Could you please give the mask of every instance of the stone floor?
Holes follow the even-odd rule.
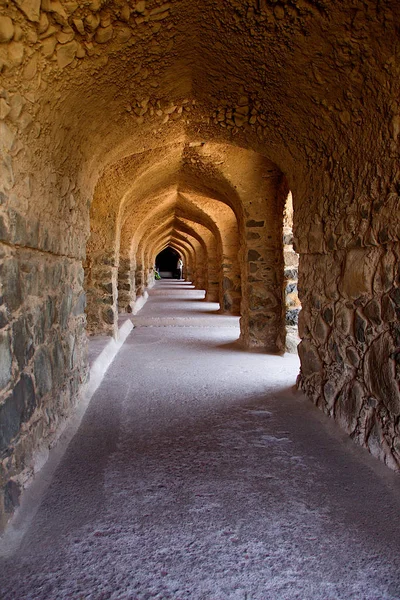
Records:
[[[107,372],[57,470],[18,551],[0,563],[0,598],[4,600],[41,599],[99,599],[288,600],[389,600],[400,599],[400,478],[354,444],[293,388],[298,370],[296,355],[270,356],[243,352],[238,345],[238,319],[217,314],[217,306],[202,301],[202,294],[183,282],[163,281],[156,284],[144,309],[133,319],[135,327]]]

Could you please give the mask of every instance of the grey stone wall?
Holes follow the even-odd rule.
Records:
[[[85,308],[85,294],[83,290],[83,271],[80,261],[46,252],[0,244],[0,276],[1,286],[0,309],[0,530],[18,504],[21,490],[35,470],[35,458],[39,452],[44,456],[56,438],[59,426],[69,414],[78,397],[79,388],[87,377],[86,359]]]

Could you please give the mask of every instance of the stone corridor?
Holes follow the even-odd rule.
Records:
[[[0,566],[0,596],[2,600],[109,600],[182,599],[199,600],[395,600],[400,598],[400,482],[397,475],[358,446],[294,387],[299,367],[298,357],[290,353],[283,356],[244,352],[238,343],[239,317],[219,314],[217,303],[203,302],[204,293],[185,282],[162,280],[150,292],[150,299],[136,316],[129,316],[135,326],[105,375],[55,473],[19,548],[8,557],[3,544]]]

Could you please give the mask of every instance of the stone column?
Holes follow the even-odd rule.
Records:
[[[136,267],[135,276],[135,288],[136,298],[137,298],[141,297],[144,293],[145,290],[144,273],[143,265],[138,263]]]
[[[126,313],[130,313],[132,309],[131,305],[133,301],[132,295],[131,276],[131,269],[130,262],[129,258],[121,258],[120,260],[118,272],[118,313],[121,314]]]
[[[116,335],[118,324],[118,315],[117,304],[118,292],[117,288],[118,268],[114,262],[114,254],[109,253],[101,256],[92,257],[85,262],[85,279],[87,298],[87,326],[89,334],[94,334],[105,333],[109,335]]]
[[[208,302],[220,302],[220,271],[216,257],[217,256],[209,256],[209,260],[207,272],[208,279],[207,280],[207,284],[205,300]]]
[[[266,207],[259,203],[258,212],[257,218],[248,219],[245,225],[245,241],[246,279],[242,284],[245,291],[242,308],[241,329],[242,333],[241,337],[247,348],[259,348],[271,352],[282,352],[284,348],[285,331],[284,322],[284,302],[283,283],[284,271],[282,231],[283,210],[280,219],[275,215],[275,219],[259,218],[267,213]]]

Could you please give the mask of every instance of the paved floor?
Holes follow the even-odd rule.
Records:
[[[245,353],[237,346],[238,319],[217,315],[216,306],[201,301],[201,294],[186,284],[162,281],[154,288],[150,300],[134,320],[136,326],[109,369],[57,471],[17,555],[0,562],[0,598],[5,599],[100,599],[287,600],[376,600],[400,598],[400,479],[352,442],[293,388],[298,368],[297,357]]]

